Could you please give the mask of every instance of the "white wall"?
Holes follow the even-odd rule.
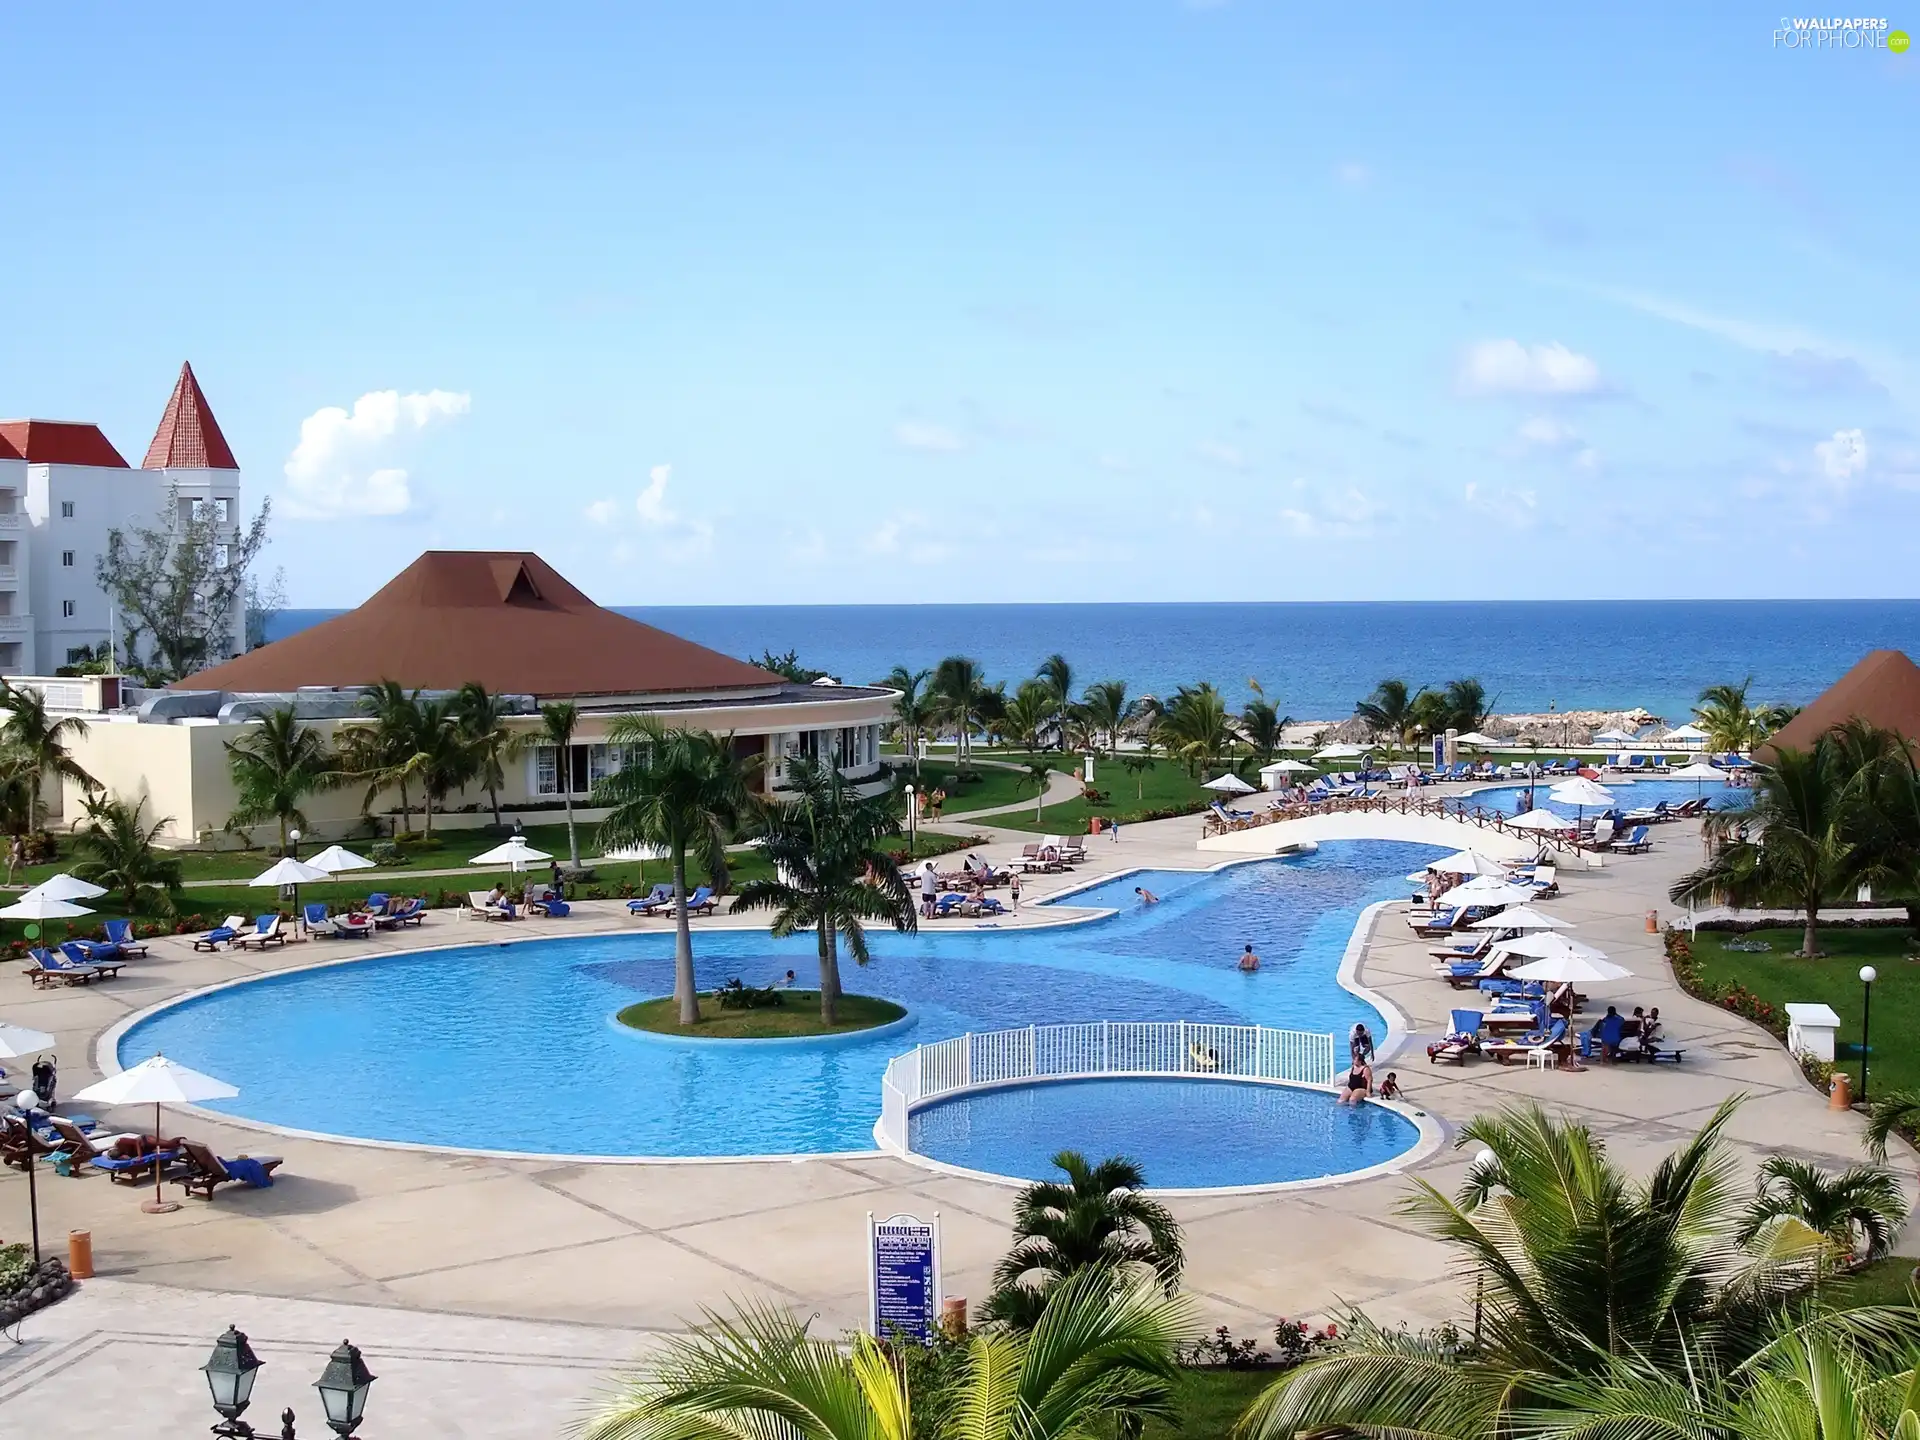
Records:
[[[0,506],[0,612],[0,674],[34,674],[37,661],[30,596],[32,546],[30,526],[25,515],[29,468],[24,460],[0,460],[0,491],[12,495],[10,509]],[[10,546],[12,552],[10,564],[5,553]]]

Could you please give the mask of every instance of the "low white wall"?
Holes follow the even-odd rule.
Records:
[[[1426,844],[1454,850],[1472,848],[1500,860],[1532,858],[1538,844],[1521,836],[1434,814],[1406,814],[1389,811],[1355,810],[1315,814],[1205,837],[1197,843],[1201,850],[1245,854],[1271,854],[1310,843],[1350,840],[1387,840]]]

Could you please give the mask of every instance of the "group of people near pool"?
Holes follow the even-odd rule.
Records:
[[[1337,1103],[1357,1105],[1374,1096],[1375,1092],[1372,1063],[1375,1055],[1375,1044],[1365,1023],[1355,1023],[1350,1038],[1350,1067],[1337,1099]],[[1378,1099],[1395,1100],[1402,1096],[1396,1072],[1388,1071],[1378,1090]]]

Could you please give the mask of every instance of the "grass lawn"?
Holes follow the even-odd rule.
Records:
[[[1242,1413],[1262,1390],[1285,1372],[1277,1369],[1196,1368],[1183,1370],[1173,1401],[1179,1416],[1176,1424],[1150,1419],[1144,1427],[1143,1440],[1225,1440]]]
[[[822,1025],[819,1014],[820,992],[816,990],[784,991],[780,1007],[756,1009],[722,1009],[714,994],[700,994],[698,1036],[707,1039],[768,1039],[850,1033],[873,1028],[905,1017],[905,1008],[880,998],[843,993],[837,1008],[838,1020],[832,1027]],[[636,1003],[619,1011],[620,1023],[639,1030],[669,1034],[691,1033],[678,1024],[675,1001],[669,996]]]
[[[1825,1002],[1842,1017],[1837,1039],[1842,1047],[1859,1043],[1864,989],[1857,973],[1863,964],[1872,964],[1879,973],[1872,994],[1870,1096],[1892,1088],[1920,1088],[1920,964],[1906,957],[1913,937],[1905,927],[1822,928],[1819,942],[1826,955],[1814,961],[1792,957],[1802,941],[1799,926],[1740,933],[1700,930],[1693,951],[1702,976],[1715,983],[1737,982],[1770,1003]],[[1772,950],[1754,954],[1725,949],[1727,942],[1765,941]],[[1859,1061],[1841,1050],[1841,1067],[1850,1073],[1858,1093]]]
[[[1123,824],[1153,811],[1180,810],[1198,812],[1215,797],[1178,761],[1156,756],[1151,768],[1137,775],[1128,772],[1119,759],[1096,758],[1096,788],[1108,796],[1108,802],[1094,807],[1078,797],[1046,806],[1038,821],[1030,808],[991,817],[993,825],[1033,832],[1069,835],[1086,834],[1091,816],[1118,818]],[[1075,754],[1045,756],[1055,769],[1071,774],[1080,774],[1082,758]]]
[[[1020,773],[994,765],[974,764],[964,782],[958,778],[954,761],[929,759],[922,762],[919,780],[913,780],[910,770],[902,773],[918,790],[927,792],[943,787],[947,793],[942,821],[968,811],[1031,800],[1032,791]],[[1011,760],[1023,764],[1026,757],[988,751],[983,747],[975,754],[978,760]]]
[[[1914,1303],[1913,1273],[1916,1267],[1913,1257],[1895,1255],[1873,1262],[1854,1274],[1833,1281],[1823,1287],[1822,1298],[1835,1309],[1846,1309],[1877,1305],[1908,1305]]]

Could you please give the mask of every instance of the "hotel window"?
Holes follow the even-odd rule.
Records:
[[[63,618],[72,618],[75,614],[75,602],[71,600],[64,600],[60,603],[62,607],[61,612]]]
[[[534,749],[535,793],[542,796],[557,795],[559,791],[557,776],[557,752],[553,746],[539,746]]]
[[[214,501],[215,517],[216,521],[221,524],[227,524],[230,518],[230,507],[232,502],[226,498],[219,498]]]
[[[91,647],[85,645],[77,647],[69,647],[66,653],[66,664],[73,665],[86,663],[95,659],[94,653]]]
[[[219,544],[214,547],[214,564],[216,569],[223,570],[228,567],[229,559],[229,547],[225,544]]]
[[[75,564],[75,552],[71,550],[66,550],[62,552],[61,564],[64,568],[72,568]]]
[[[61,519],[72,519],[75,515],[75,502],[71,501],[62,501],[60,508]]]

